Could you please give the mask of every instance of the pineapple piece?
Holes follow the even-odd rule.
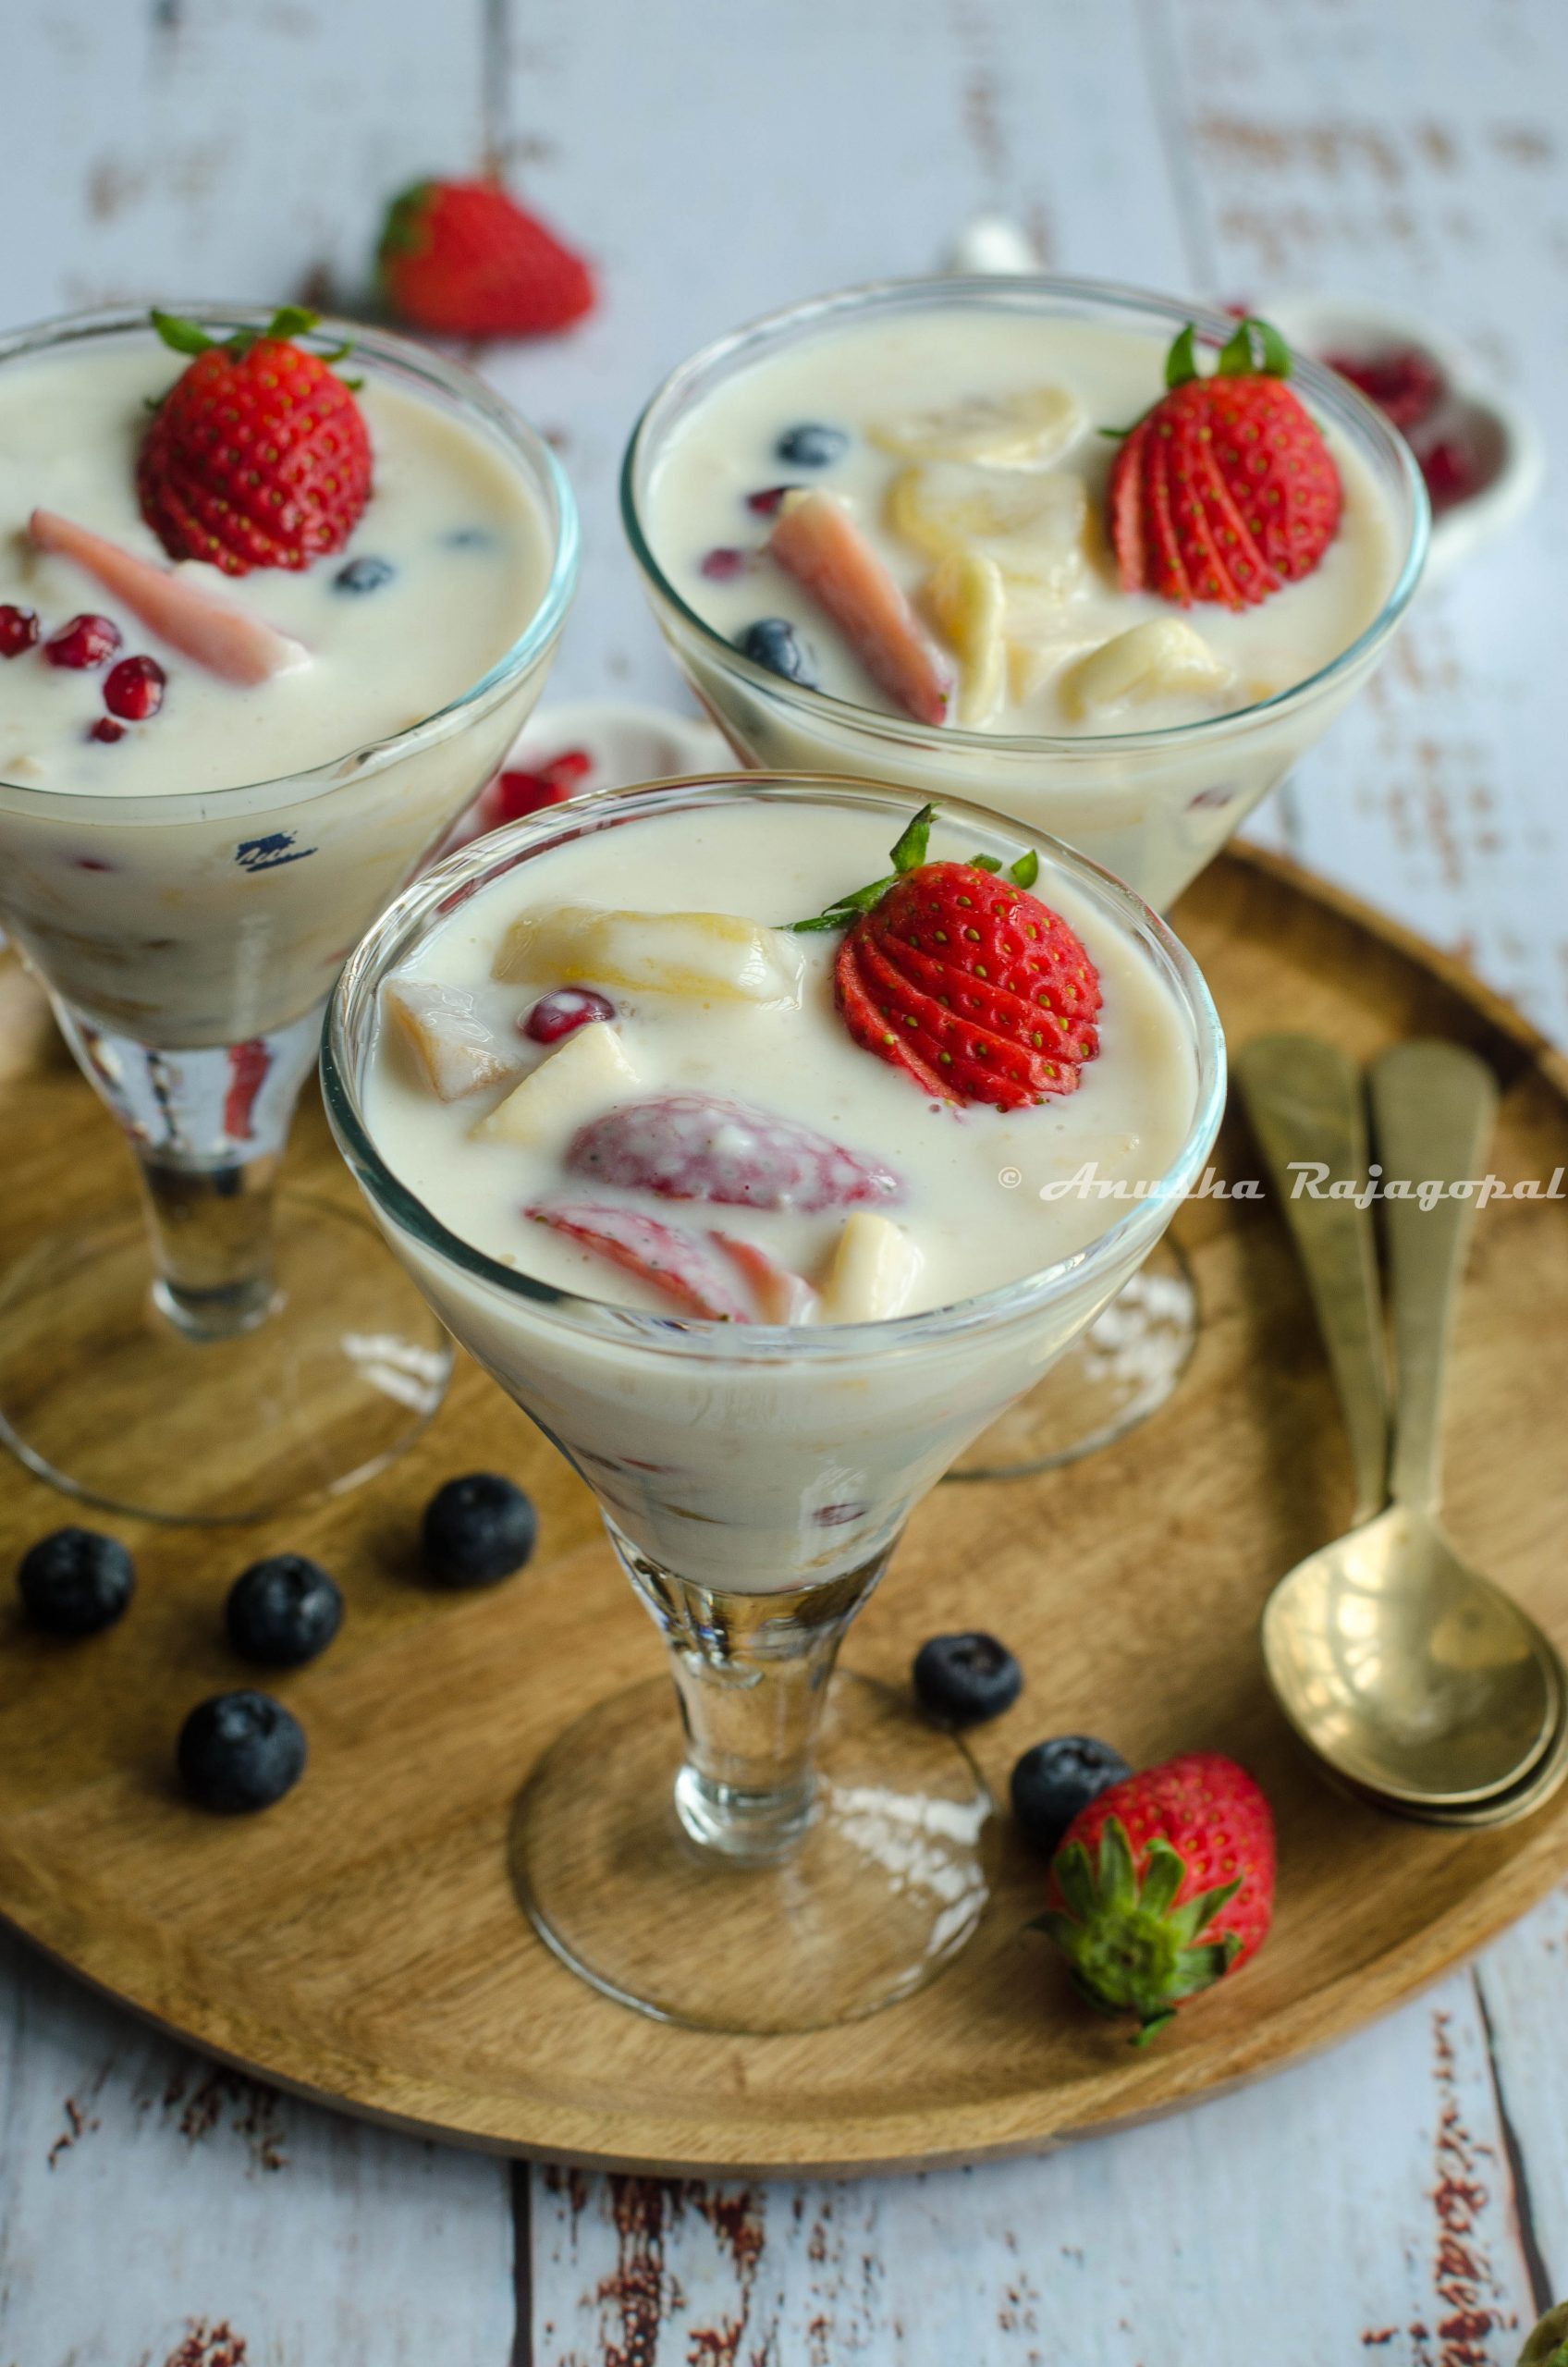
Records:
[[[1132,628],[1092,650],[1065,674],[1060,692],[1068,714],[1080,717],[1126,700],[1144,701],[1163,696],[1203,695],[1225,686],[1232,671],[1194,629],[1179,618],[1154,619]]]
[[[931,615],[962,662],[958,719],[965,725],[983,725],[1000,703],[1006,681],[1006,653],[1003,632],[1007,601],[1002,574],[994,559],[968,551],[955,551],[940,562],[926,583],[925,595]]]
[[[510,925],[493,959],[493,975],[499,980],[595,985],[676,995],[697,1000],[740,1000],[778,1006],[799,1004],[804,963],[802,950],[793,936],[735,914],[698,912],[653,913],[584,906],[563,906],[525,913]]]
[[[972,462],[1019,469],[1042,467],[1057,460],[1082,434],[1084,423],[1082,407],[1065,387],[1047,386],[998,397],[974,396],[949,409],[913,413],[874,424],[867,430],[871,441],[884,450],[904,459]]]
[[[570,1139],[586,1121],[597,1115],[640,1080],[618,1030],[606,1022],[590,1022],[569,1035],[471,1131],[474,1139],[531,1147]]]
[[[515,1037],[508,1043],[479,1015],[476,998],[471,990],[416,978],[393,976],[383,987],[383,1010],[400,1039],[413,1054],[433,1091],[446,1103],[516,1075],[524,1063]]]
[[[820,1320],[830,1324],[887,1319],[904,1311],[925,1261],[918,1246],[904,1227],[874,1211],[855,1210],[847,1219],[821,1288]]]
[[[961,550],[993,558],[1009,583],[1018,579],[1064,597],[1076,585],[1084,567],[1089,524],[1088,497],[1081,479],[1071,473],[1036,473],[940,461],[917,464],[901,472],[888,489],[887,520],[894,531],[936,559]]]

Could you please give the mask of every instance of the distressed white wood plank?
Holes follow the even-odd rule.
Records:
[[[364,283],[382,206],[393,190],[427,172],[477,169],[486,140],[483,6],[386,7],[375,0],[64,0],[47,8],[7,7],[4,31],[5,139],[0,143],[0,186],[6,220],[26,225],[26,235],[8,240],[3,304],[7,324],[101,301],[187,297],[289,299],[324,276],[350,291]]]
[[[1425,314],[1473,349],[1493,376],[1532,404],[1552,443],[1568,428],[1568,158],[1561,95],[1568,84],[1568,13],[1550,0],[1490,0],[1440,12],[1427,0],[1150,0],[1189,153],[1194,264],[1221,291],[1266,303],[1268,292],[1321,289],[1372,296]],[[1561,586],[1568,546],[1568,488],[1558,476],[1524,526],[1421,602],[1383,675],[1300,769],[1286,797],[1290,835],[1296,852],[1464,956],[1561,1040],[1568,1040],[1568,828],[1562,797]]]
[[[1568,2022],[1568,1892],[1560,1892],[1517,1926],[1481,1958],[1476,1973],[1501,2090],[1516,2143],[1521,2202],[1537,2252],[1540,2284],[1555,2301],[1568,2295],[1568,2052],[1563,2040]]]
[[[1039,2361],[1100,2367],[1177,2359],[1219,2367],[1320,2367],[1370,2354],[1394,2367],[1510,2367],[1534,2309],[1529,2270],[1510,2208],[1506,2152],[1473,1983],[1465,1975],[1323,2060],[1176,2119],[1068,2149],[1046,2160],[894,2181],[710,2188],[537,2173],[534,2187],[534,2357],[538,2367],[581,2367],[613,2358],[649,2367],[745,2367],[753,2360],[832,2367],[862,2359],[889,2367],[1032,2367]]]
[[[428,2367],[435,2361],[508,2367],[516,2319],[508,2167],[500,2162],[421,2144],[295,2102],[165,2043],[0,1934],[0,2360],[7,2367]],[[218,2332],[226,2326],[239,2341],[227,2358]]]

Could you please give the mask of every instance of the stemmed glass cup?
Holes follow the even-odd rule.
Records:
[[[277,1176],[299,1091],[316,1058],[324,1001],[345,955],[371,918],[425,860],[496,767],[540,693],[575,584],[576,512],[563,472],[544,441],[472,375],[399,338],[326,323],[323,338],[352,337],[357,369],[442,411],[491,445],[537,509],[549,562],[540,603],[510,649],[439,713],[285,779],[246,779],[213,792],[169,786],[153,796],[90,795],[0,781],[0,920],[46,988],[66,1040],[134,1153],[143,1204],[40,1240],[0,1283],[0,1438],[38,1474],[89,1500],[170,1519],[253,1519],[364,1478],[401,1448],[438,1404],[450,1366],[450,1344],[362,1219],[326,1202],[277,1195]],[[0,372],[60,350],[118,350],[153,337],[144,313],[119,310],[48,323],[0,340]],[[202,306],[198,317],[213,331],[263,325],[265,313]]]
[[[510,1834],[514,1877],[525,1907],[547,1943],[599,1989],[664,2017],[713,2029],[758,2031],[815,2028],[871,2011],[928,1981],[970,1937],[986,1899],[990,1799],[968,1752],[888,1690],[832,1672],[843,1634],[882,1576],[911,1511],[971,1439],[1059,1358],[1147,1255],[1201,1168],[1222,1110],[1224,1063],[1220,1027],[1197,968],[1159,920],[1118,881],[1039,833],[952,801],[940,809],[975,849],[1006,862],[1035,847],[1042,898],[1061,879],[1149,965],[1175,1001],[1191,1061],[1191,1117],[1172,1166],[1074,1254],[961,1304],[871,1324],[747,1327],[646,1312],[579,1296],[491,1257],[452,1232],[398,1180],[368,1117],[381,985],[476,894],[571,838],[606,832],[606,902],[623,902],[639,827],[739,805],[788,799],[803,832],[834,805],[886,816],[890,841],[911,816],[908,796],[863,782],[744,774],[603,794],[501,831],[438,865],[393,903],[349,962],[331,1003],[322,1064],[326,1109],[341,1149],[394,1249],[450,1330],[570,1460],[597,1497],[613,1549],[668,1644],[680,1726],[657,1679],[606,1697],[549,1747],[518,1801]]]

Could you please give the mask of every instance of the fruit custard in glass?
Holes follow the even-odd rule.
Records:
[[[1135,897],[1069,851],[955,802],[932,815],[868,784],[749,776],[591,798],[479,841],[405,893],[352,958],[334,1000],[324,1060],[328,1115],[387,1236],[444,1320],[594,1487],[619,1560],[669,1642],[689,1750],[647,1685],[597,1705],[547,1754],[513,1826],[513,1868],[540,1931],[601,1987],[676,2017],[724,2028],[807,2027],[879,2004],[930,1977],[969,1934],[986,1891],[986,1789],[962,1750],[894,1697],[848,1681],[834,1689],[819,1788],[812,1753],[839,1640],[878,1579],[912,1507],[976,1430],[1054,1362],[1149,1251],[1208,1150],[1223,1098],[1223,1055],[1212,1006],[1190,960]],[[1125,1198],[1053,1192],[1089,1161]],[[715,1918],[761,1919],[748,1940]]]
[[[44,982],[73,1050],[132,1143],[152,1221],[153,1272],[134,1221],[38,1248],[1,1294],[0,1429],[35,1467],[88,1495],[153,1512],[245,1515],[363,1474],[438,1398],[446,1352],[363,1227],[278,1213],[272,1187],[298,1088],[312,1064],[324,1000],[353,940],[492,774],[541,688],[572,586],[577,536],[570,494],[548,449],[477,379],[392,337],[317,328],[312,315],[206,312],[198,322],[121,312],[45,325],[0,341],[0,916]],[[196,1411],[217,1401],[228,1362],[248,1403],[270,1394],[279,1420],[247,1457],[241,1417],[226,1475],[202,1449]],[[81,1391],[113,1391],[136,1417],[85,1418]]]

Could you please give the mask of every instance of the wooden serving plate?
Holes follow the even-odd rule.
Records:
[[[423,2132],[500,2149],[668,2171],[883,2169],[1038,2148],[1215,2092],[1337,2039],[1443,1972],[1568,1873],[1568,1793],[1524,1825],[1472,1837],[1425,1830],[1350,1804],[1323,1784],[1269,1701],[1254,1637],[1274,1578],[1349,1515],[1348,1472],[1323,1360],[1279,1214],[1266,1205],[1203,1199],[1178,1220],[1201,1285],[1207,1329],[1172,1404],[1125,1441],[1069,1470],[1027,1481],[938,1490],[916,1515],[892,1576],[850,1638],[850,1664],[898,1683],[925,1634],[982,1622],[1011,1640],[1029,1673],[1024,1700],[975,1746],[998,1787],[1028,1740],[1068,1728],[1106,1734],[1137,1761],[1198,1745],[1232,1750],[1257,1770],[1279,1812],[1282,1866],[1276,1934],[1257,1962],[1143,2053],[1081,2009],[1027,1919],[1040,1903],[1040,1866],[1009,1834],[999,1891],[970,1951],[931,1988],[871,2019],[808,2037],[727,2040],[661,2026],[598,1997],[549,1956],[521,1919],[507,1877],[508,1812],[535,1754],[594,1698],[657,1667],[657,1640],[603,1544],[587,1491],[474,1367],[461,1364],[446,1407],[415,1450],[363,1492],[266,1529],[183,1530],[109,1520],[139,1554],[141,1592],[122,1625],[88,1644],[53,1647],[0,1608],[0,1913],[63,1964],[168,2029],[286,2087]],[[1281,1024],[1326,1030],[1360,1056],[1415,1032],[1457,1036],[1494,1062],[1505,1088],[1494,1169],[1511,1181],[1568,1166],[1568,1065],[1457,966],[1280,861],[1243,850],[1219,859],[1183,901],[1177,922],[1211,981],[1232,1043]],[[1567,1643],[1568,1208],[1510,1199],[1481,1214],[1454,1365],[1448,1502],[1455,1538]],[[186,1710],[205,1693],[248,1680],[220,1637],[224,1589],[250,1558],[288,1546],[325,1560],[349,1594],[345,1632],[321,1663],[276,1684],[309,1728],[312,1763],[300,1790],[264,1817],[227,1823],[187,1808],[171,1781],[172,1743]],[[0,1122],[10,1157],[0,1254],[117,1191],[104,1114],[67,1064],[30,987],[0,970]],[[420,1508],[440,1478],[478,1466],[512,1470],[541,1502],[542,1545],[528,1572],[491,1594],[452,1598],[421,1587],[410,1553]],[[60,1497],[7,1462],[0,1471],[0,1563],[72,1514]],[[316,1110],[304,1113],[294,1157],[295,1179],[352,1202]],[[1243,1127],[1228,1122],[1214,1163],[1232,1180],[1261,1171]]]

